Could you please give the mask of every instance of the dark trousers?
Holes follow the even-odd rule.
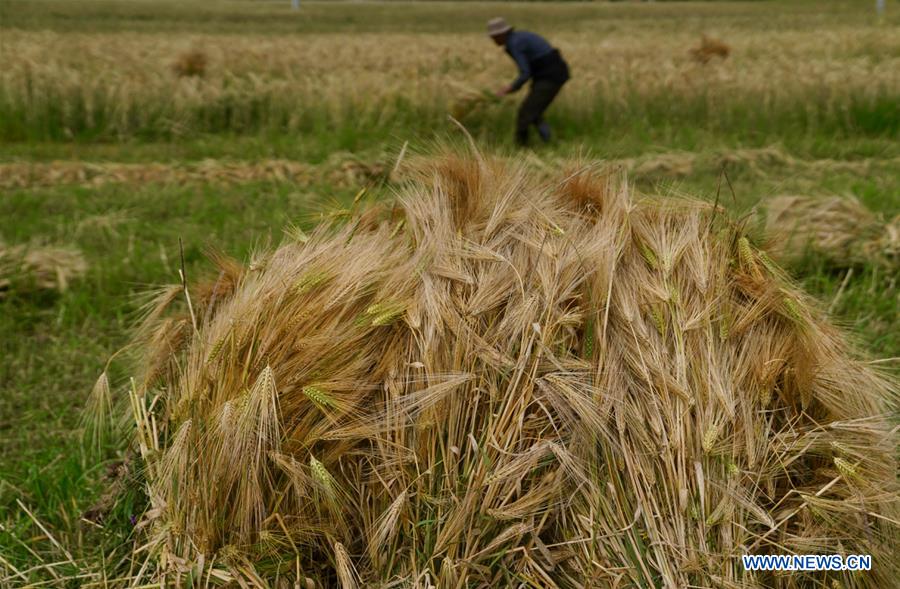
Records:
[[[546,79],[534,79],[529,92],[518,109],[515,140],[518,145],[527,145],[529,137],[529,129],[531,125],[538,126],[543,122],[543,114],[558,94],[565,82]]]

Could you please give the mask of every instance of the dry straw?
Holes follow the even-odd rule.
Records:
[[[132,393],[151,506],[144,519],[140,573],[171,585],[205,577],[249,585],[458,587],[656,587],[888,587],[898,577],[897,438],[887,415],[895,406],[897,387],[855,359],[847,342],[785,277],[713,207],[692,200],[637,200],[625,184],[575,168],[546,182],[507,162],[450,155],[421,167],[400,192],[400,207],[369,210],[347,225],[325,227],[256,257],[248,267],[220,258],[212,281],[191,287],[197,331],[176,300],[181,285],[164,291],[140,333],[145,345],[142,376]],[[788,576],[751,575],[742,570],[741,554],[794,552],[871,553],[877,566],[865,575],[798,573]]]
[[[690,54],[695,61],[704,64],[709,63],[712,59],[717,58],[724,59],[728,57],[731,52],[730,46],[721,40],[709,37],[706,34],[702,35],[700,43],[696,46],[690,49]]]
[[[384,153],[374,153],[363,156],[337,151],[320,164],[282,159],[244,161],[207,159],[200,162],[165,163],[159,162],[124,163],[69,161],[0,163],[0,189],[17,189],[40,186],[82,185],[95,187],[109,184],[190,183],[208,183],[220,186],[256,182],[283,182],[306,186],[318,184],[347,188],[378,184],[401,179],[408,163],[418,158],[412,156],[404,159],[400,166],[391,168]],[[863,175],[877,173],[884,169],[900,166],[900,158],[880,158],[849,161],[826,159],[807,160],[794,158],[776,145],[762,148],[727,150],[711,153],[698,153],[681,151],[645,154],[639,157],[606,160],[610,167],[619,167],[638,178],[659,177],[681,178],[700,172],[718,172],[725,165],[763,176],[776,172],[782,174],[792,171],[815,175],[837,171]],[[551,174],[566,163],[565,158],[546,154],[539,158],[536,154],[528,154],[529,163]],[[465,118],[466,114],[457,112],[456,119]]]
[[[458,83],[453,85],[456,95],[450,105],[449,112],[456,120],[464,120],[476,114],[481,113],[490,105],[495,105],[500,103],[500,99],[489,90],[485,89],[480,89],[464,84]]]
[[[204,52],[198,49],[193,49],[179,55],[172,65],[172,69],[175,74],[180,77],[203,77],[206,73],[208,62],[208,57]]]
[[[61,292],[66,291],[71,281],[83,275],[87,269],[87,264],[80,250],[65,246],[18,245],[9,247],[0,242],[0,297],[10,291],[25,294],[38,290],[55,290]]]
[[[839,266],[873,263],[896,268],[900,266],[900,215],[888,224],[853,197],[778,196],[766,202],[766,219],[765,228],[773,243],[772,254],[787,262],[793,262],[811,254],[822,257],[831,264]]]
[[[172,47],[183,43],[182,33],[76,33],[4,29],[0,77],[0,112],[22,119],[6,127],[41,132],[102,133],[116,138],[143,132],[187,136],[196,131],[264,129],[308,133],[322,125],[358,129],[391,129],[414,118],[439,123],[451,109],[460,118],[490,106],[491,98],[463,88],[462,96],[447,84],[450,79],[474,88],[491,87],[515,74],[512,64],[482,35],[385,33],[358,35],[324,34],[296,35],[213,35],[202,38],[203,53],[186,52],[175,65]],[[844,24],[822,30],[723,31],[734,50],[724,67],[700,67],[686,49],[697,42],[692,31],[661,31],[620,20],[615,31],[555,31],[552,36],[579,79],[562,92],[552,111],[576,124],[658,112],[669,116],[712,117],[711,122],[743,118],[763,104],[776,125],[781,112],[840,113],[850,105],[879,105],[894,98],[900,85],[900,64],[893,30]],[[697,47],[697,59],[719,61],[725,51],[720,43],[709,41]],[[824,93],[821,80],[828,80],[828,91]]]

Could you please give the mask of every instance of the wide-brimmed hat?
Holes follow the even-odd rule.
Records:
[[[507,23],[503,17],[497,17],[489,20],[487,24],[487,29],[488,35],[492,37],[501,35],[512,30],[512,26]]]

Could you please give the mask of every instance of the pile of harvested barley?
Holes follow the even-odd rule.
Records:
[[[180,55],[172,65],[172,69],[175,74],[180,77],[203,77],[207,71],[208,58],[204,52],[195,48]]]
[[[23,245],[9,246],[0,243],[0,298],[7,292],[14,291],[21,294],[37,290],[50,290],[65,291],[72,280],[83,275],[88,267],[79,249],[62,246],[27,246]]]
[[[895,405],[897,387],[857,360],[843,338],[775,266],[711,206],[690,200],[637,200],[625,185],[582,168],[546,182],[504,162],[449,156],[423,169],[400,191],[399,206],[370,210],[343,227],[323,227],[256,256],[247,266],[219,257],[214,279],[183,291],[180,285],[163,290],[151,306],[141,332],[141,366],[131,396],[151,507],[141,522],[140,575],[157,575],[173,585],[191,578],[264,586],[545,587],[799,587],[804,586],[889,587],[898,572],[897,438],[887,414]],[[749,574],[742,569],[742,553],[871,553],[876,565],[870,573]]]
[[[704,64],[708,63],[714,58],[719,58],[724,59],[728,57],[731,51],[731,47],[721,40],[709,37],[704,34],[701,38],[699,45],[690,49],[689,53],[695,61]]]
[[[102,186],[117,183],[149,184],[154,183],[176,184],[207,183],[221,186],[253,182],[284,182],[307,186],[322,182],[334,187],[355,187],[399,180],[409,159],[416,160],[415,156],[404,159],[398,169],[393,169],[385,153],[372,153],[362,156],[348,152],[336,152],[319,164],[283,159],[268,159],[247,161],[206,159],[196,162],[152,162],[130,163],[69,161],[0,163],[0,189],[14,189],[68,185]],[[742,149],[705,154],[681,151],[645,154],[638,157],[604,160],[611,167],[617,167],[638,178],[655,177],[681,178],[703,171],[720,171],[724,165],[730,170],[737,167],[748,173],[765,176],[777,171],[780,175],[795,170],[803,174],[844,172],[858,174],[877,173],[880,169],[900,166],[900,158],[868,159],[849,161],[826,159],[809,160],[797,159],[775,146],[762,148]],[[566,162],[564,156],[528,153],[529,164],[551,173]]]
[[[780,260],[788,263],[796,261],[810,254],[822,257],[832,265],[845,266],[866,263],[874,263],[896,267],[900,262],[900,215],[887,224],[853,197],[831,197],[779,196],[766,202],[766,230],[773,244],[772,253]]]
[[[223,185],[262,181],[291,183],[309,185],[319,182],[327,182],[332,186],[356,186],[384,181],[391,171],[380,158],[367,162],[350,153],[336,153],[320,165],[281,159],[248,162],[208,159],[193,163],[90,163],[78,161],[60,161],[45,163],[0,163],[0,189],[14,189],[38,186],[51,186],[71,184],[97,186],[115,183],[130,183],[137,184],[164,183],[185,184],[195,182]]]

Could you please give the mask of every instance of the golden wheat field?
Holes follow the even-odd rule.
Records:
[[[268,35],[263,34],[71,33],[6,31],[2,47],[5,68],[0,75],[2,111],[20,114],[21,134],[32,128],[68,136],[89,133],[124,137],[136,133],[182,136],[201,131],[271,129],[299,132],[322,126],[376,128],[405,123],[414,127],[442,124],[456,101],[468,91],[492,87],[509,75],[509,66],[479,32],[419,35],[407,33]],[[833,25],[829,30],[751,30],[715,25],[713,33],[731,48],[730,54],[701,61],[692,52],[709,29],[701,25],[660,33],[627,23],[606,33],[556,31],[553,36],[579,80],[563,94],[557,107],[561,117],[589,127],[611,118],[683,117],[694,122],[730,126],[758,121],[768,126],[786,117],[788,124],[798,117],[826,128],[846,115],[845,108],[879,105],[900,93],[900,63],[895,30]],[[7,133],[16,132],[12,122],[6,121]],[[473,114],[463,109],[460,118]]]
[[[882,16],[868,0],[581,2],[328,1],[238,0],[0,0],[0,587],[380,588],[739,589],[880,589],[897,586],[900,519],[897,424],[900,392],[900,5],[890,0]],[[486,21],[497,16],[547,37],[571,65],[572,77],[546,114],[553,139],[516,150],[512,130],[523,92],[501,98],[493,93],[517,74],[515,64],[484,35]],[[872,556],[872,570],[750,571],[743,555]]]

